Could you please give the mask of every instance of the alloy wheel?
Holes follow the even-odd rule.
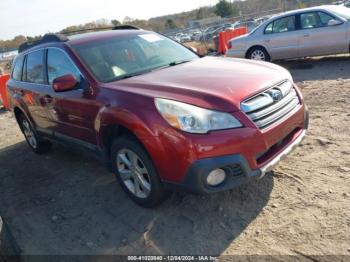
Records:
[[[128,149],[123,149],[118,152],[117,157],[117,168],[121,179],[124,184],[132,194],[139,198],[146,198],[150,195],[151,191],[151,181],[149,173],[146,167],[143,162],[138,155],[134,152]]]
[[[254,60],[258,60],[265,61],[266,59],[265,55],[263,51],[258,49],[259,50],[254,50],[251,55],[251,59]]]
[[[26,119],[23,119],[22,124],[23,132],[25,137],[30,145],[31,146],[35,149],[36,149],[38,144],[37,141],[36,137],[29,123]]]

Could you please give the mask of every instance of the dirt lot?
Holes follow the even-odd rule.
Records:
[[[224,255],[230,254],[281,255],[297,255],[308,260],[310,255],[350,255],[350,63],[350,56],[340,56],[319,59],[312,59],[295,62],[285,62],[281,64],[289,69],[301,87],[311,115],[310,129],[304,143],[266,177],[236,190],[211,196],[197,196],[177,192],[158,209],[149,210],[138,207],[127,198],[113,176],[98,161],[57,145],[48,156],[38,156],[30,151],[10,113],[0,112],[0,213],[6,221],[23,254],[201,254]]]

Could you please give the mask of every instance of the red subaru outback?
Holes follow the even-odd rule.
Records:
[[[15,60],[11,78],[7,83],[11,105],[19,125],[30,147],[37,153],[46,153],[50,148],[50,141],[76,145],[101,157],[116,175],[126,193],[138,204],[149,207],[159,204],[169,189],[180,189],[198,193],[212,193],[231,189],[253,178],[261,178],[303,139],[308,123],[308,113],[301,94],[288,71],[274,64],[229,58],[200,57],[189,49],[161,35],[148,31],[129,29],[87,33],[68,37],[52,34],[33,44],[27,43],[20,47],[20,53]]]

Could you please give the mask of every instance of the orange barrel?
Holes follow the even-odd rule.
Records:
[[[223,54],[224,43],[223,39],[225,32],[219,32],[218,45],[218,53]]]
[[[6,84],[10,77],[10,75],[4,75],[0,76],[0,97],[3,103],[3,105],[5,109],[9,109],[10,105],[9,104],[9,100],[7,94]]]
[[[235,38],[237,34],[237,30],[235,29],[233,30],[229,30],[225,32],[225,37],[224,42],[223,53],[227,53],[226,52],[228,49],[228,43],[231,39]]]
[[[226,54],[225,53],[227,49],[227,31],[224,31],[222,38],[222,54]]]

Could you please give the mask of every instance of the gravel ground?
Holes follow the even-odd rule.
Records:
[[[221,255],[222,259],[229,258],[224,255],[294,255],[306,259],[315,259],[309,255],[350,255],[350,92],[350,56],[337,56],[280,63],[290,70],[301,88],[310,110],[310,129],[304,142],[272,172],[263,179],[228,192],[209,196],[196,196],[177,192],[159,208],[151,210],[141,208],[132,203],[121,190],[114,177],[97,161],[72,150],[56,145],[52,153],[45,156],[36,156],[27,146],[11,114],[4,111],[0,112],[0,214],[7,223],[23,254],[204,254]]]

